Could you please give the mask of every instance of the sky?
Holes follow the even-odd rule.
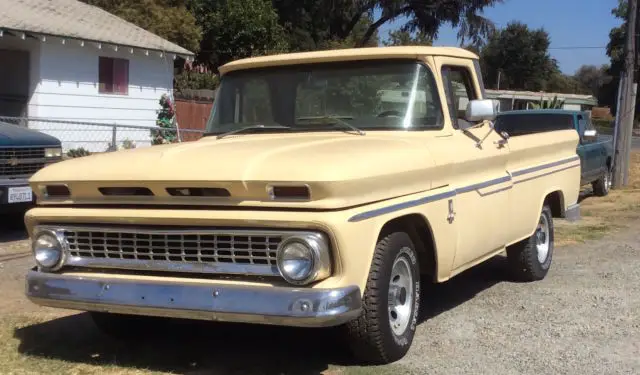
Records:
[[[510,21],[519,21],[534,29],[543,28],[550,34],[551,44],[549,50],[550,55],[558,61],[560,69],[566,74],[573,74],[582,65],[598,65],[610,63],[606,51],[606,46],[609,40],[609,33],[612,28],[620,25],[622,21],[611,15],[611,10],[617,6],[618,0],[505,0],[503,4],[485,10],[484,15],[495,23],[497,27],[505,27]],[[460,45],[456,35],[457,31],[448,25],[440,30],[434,45]],[[387,23],[380,28],[380,35],[385,38],[388,31],[396,28],[403,24],[400,18],[391,23]],[[589,48],[574,48],[576,47],[591,47]]]

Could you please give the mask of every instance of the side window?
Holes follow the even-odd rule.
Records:
[[[472,125],[466,121],[465,116],[466,108],[469,101],[477,99],[473,85],[471,72],[466,67],[456,66],[442,66],[442,76],[445,87],[445,91],[447,95],[447,101],[450,112],[451,118],[454,128],[459,128],[460,125],[467,126]]]

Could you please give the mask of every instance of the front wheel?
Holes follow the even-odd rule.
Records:
[[[414,244],[406,232],[393,232],[380,239],[376,247],[364,294],[362,314],[357,319],[347,324],[349,339],[353,353],[360,360],[375,364],[386,364],[400,359],[406,354],[412,342],[417,324],[420,296],[420,277],[418,260]]]
[[[524,281],[536,281],[545,278],[551,265],[554,246],[554,230],[552,214],[549,206],[545,204],[542,209],[537,226],[532,236],[522,241],[507,248],[507,255],[510,268],[517,278]]]

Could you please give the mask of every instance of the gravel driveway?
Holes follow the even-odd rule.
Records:
[[[640,374],[640,230],[640,223],[635,223],[632,230],[585,245],[557,248],[549,276],[541,282],[524,284],[506,281],[503,258],[499,257],[442,285],[425,287],[423,314],[412,349],[404,359],[392,365],[378,368],[363,368],[350,364],[342,349],[336,345],[336,332],[329,330],[306,330],[221,324],[180,323],[161,331],[160,336],[142,346],[116,343],[98,334],[84,313],[63,317],[59,310],[43,309],[29,303],[23,297],[23,272],[32,263],[29,258],[10,259],[6,255],[27,250],[27,244],[18,233],[0,235],[0,277],[0,288],[3,292],[0,316],[35,316],[43,322],[29,323],[13,332],[18,344],[13,351],[24,353],[20,360],[73,363],[85,369],[116,364],[122,373],[143,373],[143,369],[184,373],[213,373],[380,374],[405,373],[430,374]]]

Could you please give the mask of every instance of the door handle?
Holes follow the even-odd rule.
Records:
[[[507,142],[507,140],[505,139],[501,139],[493,142],[499,148],[500,148],[504,147]]]

